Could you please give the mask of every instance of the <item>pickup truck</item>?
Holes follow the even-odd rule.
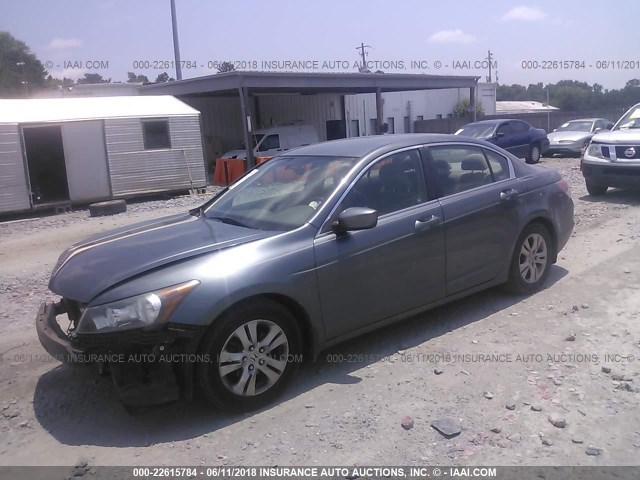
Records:
[[[536,128],[521,120],[509,119],[492,119],[469,123],[457,131],[455,135],[467,136],[487,141],[511,153],[517,157],[525,159],[527,163],[532,164],[538,163],[541,157],[549,148],[549,141],[545,130]]]
[[[622,116],[610,131],[599,132],[594,135],[581,160],[580,167],[585,180],[588,193],[593,196],[604,195],[610,187],[640,189],[640,103],[634,106]]]

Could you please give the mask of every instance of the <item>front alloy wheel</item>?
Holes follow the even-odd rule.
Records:
[[[215,320],[203,338],[200,348],[200,353],[207,356],[207,361],[201,362],[196,366],[196,377],[197,385],[207,399],[216,406],[229,410],[244,411],[255,409],[267,404],[283,391],[299,366],[302,353],[302,340],[297,321],[290,311],[276,301],[265,300],[252,300],[242,305],[235,307]]]
[[[510,266],[508,281],[506,285],[508,289],[516,293],[526,294],[535,292],[542,287],[549,273],[551,264],[554,257],[554,246],[549,232],[545,226],[539,223],[532,223],[526,227],[519,237],[514,250]]]
[[[219,374],[225,387],[236,395],[245,396],[253,396],[261,394],[271,388],[281,377],[287,365],[287,357],[289,353],[289,343],[286,335],[280,327],[271,321],[261,319],[249,321],[236,329],[227,339],[218,358],[218,368]]]

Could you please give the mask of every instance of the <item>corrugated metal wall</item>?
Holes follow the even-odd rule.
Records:
[[[142,124],[140,118],[112,119],[105,120],[105,134],[113,197],[160,191],[177,190],[206,186],[206,180],[199,120],[198,116],[178,116],[168,118],[172,148],[165,150],[144,150]],[[190,182],[189,172],[194,183]]]
[[[9,125],[0,125],[0,212],[7,212],[25,210],[31,208],[30,197],[28,191],[18,125],[17,124]]]
[[[326,130],[326,121],[343,119],[340,96],[336,94],[330,95],[271,95],[258,97],[261,123],[262,128],[267,128],[272,125],[292,123],[297,122],[314,126],[319,134],[321,141],[326,141],[327,137]]]
[[[239,148],[243,137],[243,127],[240,112],[240,101],[238,97],[181,97],[180,100],[201,112],[202,124],[202,131],[207,151],[207,157],[210,161],[219,158],[224,152]]]
[[[260,115],[260,124],[253,124],[254,129],[267,128],[273,125],[281,125],[297,122],[312,125],[316,128],[322,140],[326,140],[326,121],[343,119],[341,108],[340,95],[264,95],[256,97]],[[203,131],[207,148],[207,159],[214,160],[227,151],[240,148],[243,136],[243,128],[240,110],[240,101],[238,97],[182,97],[181,100],[200,111],[202,115]],[[255,98],[251,97],[249,103],[252,116],[255,122],[256,114],[254,106]]]

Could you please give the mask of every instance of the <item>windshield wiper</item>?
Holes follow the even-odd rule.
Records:
[[[222,217],[215,216],[206,218],[217,221],[224,223],[233,225],[246,228],[252,228],[247,225],[233,218],[229,217]]]

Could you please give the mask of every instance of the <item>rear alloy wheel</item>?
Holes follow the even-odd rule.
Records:
[[[215,405],[229,410],[244,411],[258,408],[272,401],[285,387],[299,365],[299,358],[302,352],[301,336],[295,320],[289,311],[276,302],[261,301],[236,309],[217,320],[202,342],[201,353],[209,354],[209,362],[197,365],[198,382],[206,398]]]
[[[535,144],[530,147],[529,153],[526,159],[526,163],[531,164],[537,164],[540,160],[541,155],[539,146]]]
[[[548,230],[541,224],[535,223],[528,226],[521,235],[515,248],[511,263],[509,278],[507,285],[509,289],[517,293],[532,293],[540,289],[548,276],[553,256],[553,244]]]
[[[586,182],[586,187],[589,194],[589,195],[594,196],[600,196],[605,195],[608,189],[608,186],[595,185],[588,182]]]

